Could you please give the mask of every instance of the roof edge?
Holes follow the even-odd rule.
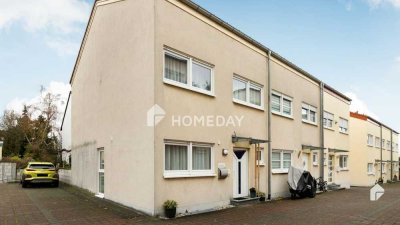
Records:
[[[382,123],[378,120],[372,117],[365,114],[361,114],[357,112],[350,112],[350,116],[354,118],[365,120],[370,120],[379,125],[388,129],[397,134],[399,134],[400,133],[390,127]]]

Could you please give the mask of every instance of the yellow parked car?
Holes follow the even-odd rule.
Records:
[[[59,176],[57,171],[55,167],[52,163],[46,162],[30,162],[24,170],[23,170],[21,179],[21,183],[23,188],[27,187],[28,184],[41,183],[46,183],[51,184],[56,187],[60,186],[59,185]]]

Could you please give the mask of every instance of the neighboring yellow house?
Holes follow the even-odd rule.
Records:
[[[366,115],[351,112],[350,121],[350,144],[351,148],[350,155],[351,159],[355,159],[350,161],[351,185],[354,186],[372,186],[381,178],[385,183],[389,180],[398,180],[399,176],[399,171],[398,162],[399,157],[398,148],[398,133],[391,128],[383,124],[377,120]]]

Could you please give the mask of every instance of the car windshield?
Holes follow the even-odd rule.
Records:
[[[50,164],[32,164],[28,167],[31,169],[54,169],[54,165]]]

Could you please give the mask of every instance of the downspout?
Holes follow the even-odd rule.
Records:
[[[268,51],[268,61],[267,65],[268,67],[267,69],[268,73],[267,77],[268,95],[268,102],[267,106],[268,110],[268,119],[267,123],[268,129],[268,181],[267,179],[268,185],[267,183],[268,189],[268,200],[271,200],[271,196],[272,170],[272,148],[271,143],[272,145],[271,136],[271,116],[272,118],[271,109],[271,72],[270,65],[271,51]]]
[[[391,139],[390,144],[391,142],[390,151],[390,158],[391,168],[390,179],[392,182],[393,178],[393,130],[391,130]]]
[[[323,124],[324,114],[324,84],[322,81],[320,84],[320,149],[321,147],[320,152],[320,176],[324,182],[324,128]],[[329,157],[328,154],[327,157]]]
[[[382,158],[383,151],[382,153],[383,149],[382,132],[382,124],[380,124],[380,181],[381,179],[383,184],[383,161],[382,163],[383,157]]]

